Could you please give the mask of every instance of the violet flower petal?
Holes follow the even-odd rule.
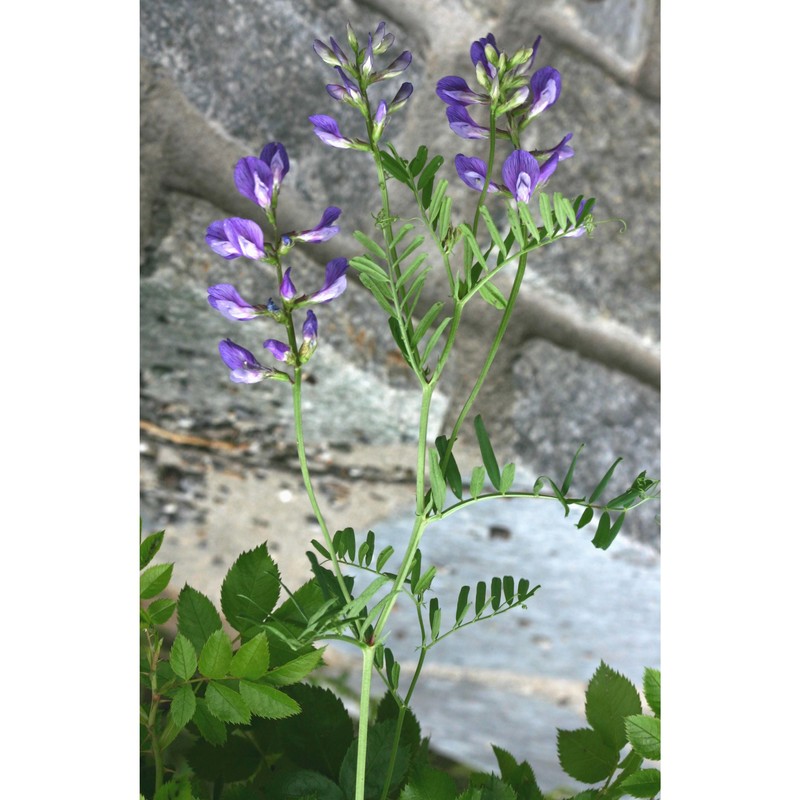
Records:
[[[446,114],[451,129],[459,136],[466,139],[481,139],[490,137],[488,128],[479,126],[471,117],[464,106],[450,105],[447,109]]]
[[[279,142],[272,142],[266,144],[262,150],[260,157],[261,161],[267,164],[272,173],[273,179],[273,190],[277,191],[290,169],[290,163],[288,155],[283,144]]]
[[[478,191],[482,191],[486,180],[487,164],[480,159],[473,157],[468,157],[462,154],[458,154],[454,161],[457,173],[462,180],[471,188]],[[499,191],[497,185],[491,180],[487,190],[490,193]]]
[[[530,199],[540,176],[540,170],[537,160],[529,152],[522,150],[515,150],[508,156],[503,165],[502,172],[503,180],[513,196],[517,201],[527,203]]]
[[[231,381],[238,383],[255,383],[261,381],[273,371],[262,366],[251,352],[227,339],[219,342],[219,352],[222,359],[231,371],[230,376]]]
[[[438,81],[436,87],[436,93],[438,97],[448,105],[459,105],[464,106],[479,103],[484,104],[488,101],[488,97],[477,93],[470,89],[466,81],[462,78],[458,76],[446,76]]]
[[[274,339],[264,341],[263,346],[279,361],[285,362],[287,360],[288,356],[291,351],[289,345]]]
[[[250,156],[239,160],[234,169],[234,182],[238,191],[244,196],[263,208],[269,207],[271,203],[274,177],[270,167],[261,159]]]
[[[296,288],[291,280],[290,275],[291,268],[288,268],[283,276],[280,287],[280,293],[283,298],[288,301],[292,300],[297,294]]]
[[[340,230],[338,226],[331,224],[341,215],[341,209],[337,207],[328,207],[324,212],[319,223],[315,228],[297,233],[288,234],[293,240],[311,243],[317,243],[327,241],[337,234]]]
[[[257,311],[254,306],[246,302],[238,293],[234,286],[229,284],[219,284],[208,288],[208,300],[209,304],[227,318],[233,321],[242,321],[254,319],[257,315]]]
[[[329,116],[325,115],[312,115],[308,118],[314,127],[314,133],[324,142],[332,146],[344,149],[351,147],[353,141],[348,139],[341,134],[336,120]]]
[[[313,346],[317,344],[318,324],[317,319],[313,311],[309,309],[307,312],[307,316],[302,328],[303,337],[303,341]]]
[[[336,258],[326,264],[326,271],[325,280],[322,287],[308,298],[308,302],[319,303],[326,303],[339,296],[345,291],[347,283],[346,278],[346,271],[349,265],[347,259],[343,258]]]
[[[239,218],[231,218],[213,222],[208,227],[205,239],[213,251],[227,259],[231,259],[242,256],[256,260],[264,258],[264,244],[263,233],[258,224],[251,220]]]
[[[561,93],[561,77],[559,71],[549,66],[541,68],[534,73],[531,79],[530,84],[532,95],[532,103],[528,114],[528,118],[534,117],[556,102]]]

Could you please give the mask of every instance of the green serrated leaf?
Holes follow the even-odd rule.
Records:
[[[267,794],[262,796],[284,800],[346,800],[339,786],[329,778],[316,771],[302,769],[279,773],[265,787]]]
[[[414,771],[408,782],[403,788],[399,800],[455,800],[457,791],[454,779],[447,773],[426,765]]]
[[[569,775],[579,781],[590,784],[605,780],[612,775],[618,762],[618,751],[608,745],[596,731],[586,728],[568,731],[559,729],[557,735],[557,746],[559,761],[563,770]]]
[[[239,684],[239,691],[242,698],[251,712],[256,716],[271,719],[282,719],[300,713],[300,706],[296,701],[285,693],[270,685],[243,680]]]
[[[433,504],[436,511],[441,511],[444,507],[446,499],[446,489],[445,480],[440,468],[438,454],[435,447],[429,447],[429,471]]]
[[[170,703],[169,715],[173,723],[179,730],[185,727],[194,715],[196,708],[196,698],[190,686],[185,685],[178,688]]]
[[[170,598],[161,598],[152,602],[147,608],[147,612],[153,625],[162,625],[170,619],[176,610],[177,602]]]
[[[661,674],[660,670],[652,668],[645,668],[643,680],[643,691],[646,701],[656,717],[660,717],[661,705],[661,694],[660,690],[661,678]]]
[[[260,632],[236,651],[230,663],[229,670],[230,675],[236,678],[255,680],[259,679],[267,672],[270,662],[269,642],[265,634]]]
[[[635,752],[644,758],[656,761],[660,760],[660,718],[637,714],[625,718],[625,729],[627,738]]]
[[[287,686],[299,682],[319,666],[322,661],[324,649],[314,649],[309,652],[302,654],[270,671],[264,677],[265,681],[274,686]]]
[[[144,569],[158,552],[162,544],[165,533],[166,531],[162,530],[149,535],[140,543],[140,570]]]
[[[484,485],[486,474],[486,469],[482,466],[477,466],[472,470],[470,485],[470,493],[473,499],[479,497]]]
[[[222,629],[213,632],[206,642],[200,654],[198,665],[200,673],[207,678],[215,678],[220,679],[228,676],[228,672],[232,659],[232,646],[230,638]]]
[[[661,773],[659,769],[655,768],[648,768],[636,771],[622,781],[619,787],[629,795],[636,798],[653,798],[660,792],[661,786]]]
[[[145,599],[152,598],[161,592],[169,585],[174,565],[173,563],[155,565],[147,568],[140,574],[140,598]]]
[[[474,425],[483,462],[486,469],[486,473],[495,489],[499,490],[501,484],[499,467],[484,424],[481,415],[477,415],[475,419]]]
[[[209,709],[206,699],[202,698],[198,698],[194,716],[192,722],[197,728],[200,734],[208,743],[218,746],[224,744],[227,738],[227,729],[224,723],[213,715]]]
[[[641,703],[637,689],[631,681],[602,662],[594,673],[587,687],[585,705],[585,714],[587,721],[609,746],[621,750],[626,743],[625,718],[630,715],[642,713]]]
[[[214,631],[222,628],[222,622],[214,605],[205,595],[186,584],[180,592],[178,600],[178,630],[187,637],[194,647],[197,654],[201,651],[208,638]]]
[[[243,632],[265,621],[276,606],[280,592],[280,574],[276,563],[268,553],[266,543],[240,555],[229,570],[223,582],[221,590],[221,606],[227,620],[236,631]]]
[[[247,704],[239,693],[227,685],[211,680],[206,689],[205,700],[212,715],[221,721],[238,724],[246,724],[250,721],[251,713]]]
[[[170,649],[169,663],[173,671],[177,677],[183,680],[190,680],[195,674],[198,664],[196,651],[190,640],[183,634],[178,633]]]

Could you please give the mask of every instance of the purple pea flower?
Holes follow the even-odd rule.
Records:
[[[413,85],[409,82],[403,82],[389,105],[389,114],[391,114],[398,110],[407,102],[413,91]]]
[[[229,339],[219,342],[219,352],[222,359],[231,371],[230,380],[236,383],[254,383],[259,382],[274,372],[271,368],[264,368],[250,351],[234,343]]]
[[[274,339],[269,339],[264,342],[263,345],[278,361],[286,362],[290,356],[291,350],[287,344]]]
[[[534,117],[555,103],[560,95],[561,87],[561,77],[559,71],[549,66],[541,68],[534,73],[530,82],[532,97],[532,103],[527,115],[528,120]]]
[[[459,153],[455,158],[455,164],[456,170],[459,176],[469,187],[478,191],[482,191],[486,181],[487,169],[487,164],[479,158],[469,157]],[[499,187],[494,181],[490,181],[487,191],[490,193],[497,192]]]
[[[208,226],[205,240],[212,250],[227,259],[231,259],[243,256],[251,259],[258,260],[264,257],[264,242],[263,233],[258,224],[251,220],[240,218],[230,218],[213,222]]]
[[[326,303],[341,295],[345,291],[347,283],[346,276],[346,271],[349,265],[347,259],[343,258],[337,258],[330,261],[326,266],[325,280],[322,287],[316,292],[305,299],[304,303]]]
[[[477,93],[470,89],[466,81],[462,78],[458,76],[449,76],[439,79],[436,88],[436,93],[439,98],[448,105],[465,106],[471,104],[484,104],[488,103],[489,99],[487,95]]]
[[[273,191],[277,193],[283,180],[290,170],[290,162],[285,148],[283,144],[279,142],[272,142],[265,145],[260,155],[260,159],[268,166],[271,171],[273,179]]]
[[[234,169],[234,182],[238,191],[248,199],[265,209],[271,205],[273,189],[274,176],[269,166],[261,159],[251,156],[239,159]]]
[[[308,118],[314,127],[314,132],[323,142],[334,147],[346,149],[355,147],[356,142],[342,135],[335,119],[326,115],[312,115]]]
[[[285,236],[294,241],[300,241],[310,243],[317,243],[327,241],[337,234],[340,230],[339,226],[332,224],[341,215],[341,209],[337,207],[328,207],[323,213],[320,221],[317,226],[311,229],[298,232],[291,232]]]
[[[327,64],[333,67],[340,66],[344,66],[348,64],[348,59],[333,38],[331,38],[331,48],[320,40],[314,40],[313,45],[314,52]]]
[[[317,343],[318,325],[317,319],[313,311],[309,309],[307,312],[307,316],[302,328],[304,344],[310,348],[315,348]]]
[[[503,180],[514,198],[519,202],[528,203],[540,178],[540,170],[538,162],[531,153],[523,150],[515,150],[508,156],[503,165],[502,172]]]
[[[373,36],[373,51],[375,55],[379,55],[387,51],[393,43],[395,38],[393,34],[385,32],[385,22],[383,21],[379,23]]]
[[[372,77],[371,82],[376,82],[398,76],[408,68],[412,60],[412,53],[407,50],[402,53],[384,69],[377,73]]]
[[[488,138],[490,133],[488,128],[480,126],[473,120],[464,106],[451,105],[447,107],[446,115],[451,129],[459,136],[466,139],[479,139]]]
[[[334,99],[346,102],[353,106],[360,107],[363,103],[358,85],[346,75],[340,67],[336,67],[336,70],[339,75],[342,84],[330,84],[326,86],[327,91]]]
[[[493,34],[489,33],[486,37],[473,42],[470,49],[470,54],[473,65],[477,65],[480,61],[490,78],[494,78],[497,73],[496,68],[489,61],[486,54],[486,47],[491,46],[499,57],[500,52]]]
[[[291,268],[288,268],[283,276],[280,287],[280,293],[283,299],[290,302],[296,295],[297,291],[290,277]]]
[[[240,296],[234,286],[229,284],[219,284],[208,288],[208,300],[209,304],[227,318],[233,321],[244,321],[254,319],[259,313],[258,307],[249,304]]]

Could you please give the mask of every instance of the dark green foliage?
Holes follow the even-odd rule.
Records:
[[[221,597],[221,606],[227,620],[233,628],[244,634],[257,631],[260,624],[264,622],[276,606],[280,592],[280,575],[276,564],[267,551],[266,543],[241,554],[228,572],[222,584]]]

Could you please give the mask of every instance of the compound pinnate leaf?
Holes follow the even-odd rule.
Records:
[[[635,714],[640,714],[642,710],[641,703],[637,689],[631,681],[602,662],[593,675],[586,690],[585,711],[586,718],[591,726],[603,739],[608,745],[619,751],[626,744],[625,717]]]
[[[198,663],[197,658],[197,654],[194,647],[187,637],[179,633],[176,637],[170,650],[169,662],[176,676],[184,680],[190,680],[196,672]]]
[[[280,575],[276,564],[267,551],[266,543],[242,553],[228,572],[222,584],[221,597],[221,606],[227,620],[236,630],[242,632],[265,620],[276,606],[280,591]]]
[[[559,762],[566,773],[577,780],[587,783],[594,783],[607,779],[614,771],[618,762],[619,751],[609,746],[597,732],[591,729],[585,728],[570,731],[559,729],[557,735],[557,746]]]
[[[661,784],[661,775],[660,770],[653,768],[647,768],[635,772],[626,778],[620,785],[620,789],[624,790],[626,794],[636,798],[652,798],[660,792]]]
[[[644,758],[652,760],[660,760],[660,719],[640,714],[628,716],[625,721],[625,728],[628,740],[634,751]]]
[[[269,644],[266,635],[262,632],[240,647],[233,656],[229,668],[230,675],[237,678],[256,680],[260,678],[267,672],[270,662]]]
[[[207,678],[215,678],[220,679],[226,677],[233,657],[231,640],[223,630],[218,630],[213,632],[204,645],[200,655],[198,664],[200,673]]]
[[[140,598],[145,599],[154,597],[166,588],[169,583],[174,565],[170,563],[151,566],[144,570],[140,576]]]

